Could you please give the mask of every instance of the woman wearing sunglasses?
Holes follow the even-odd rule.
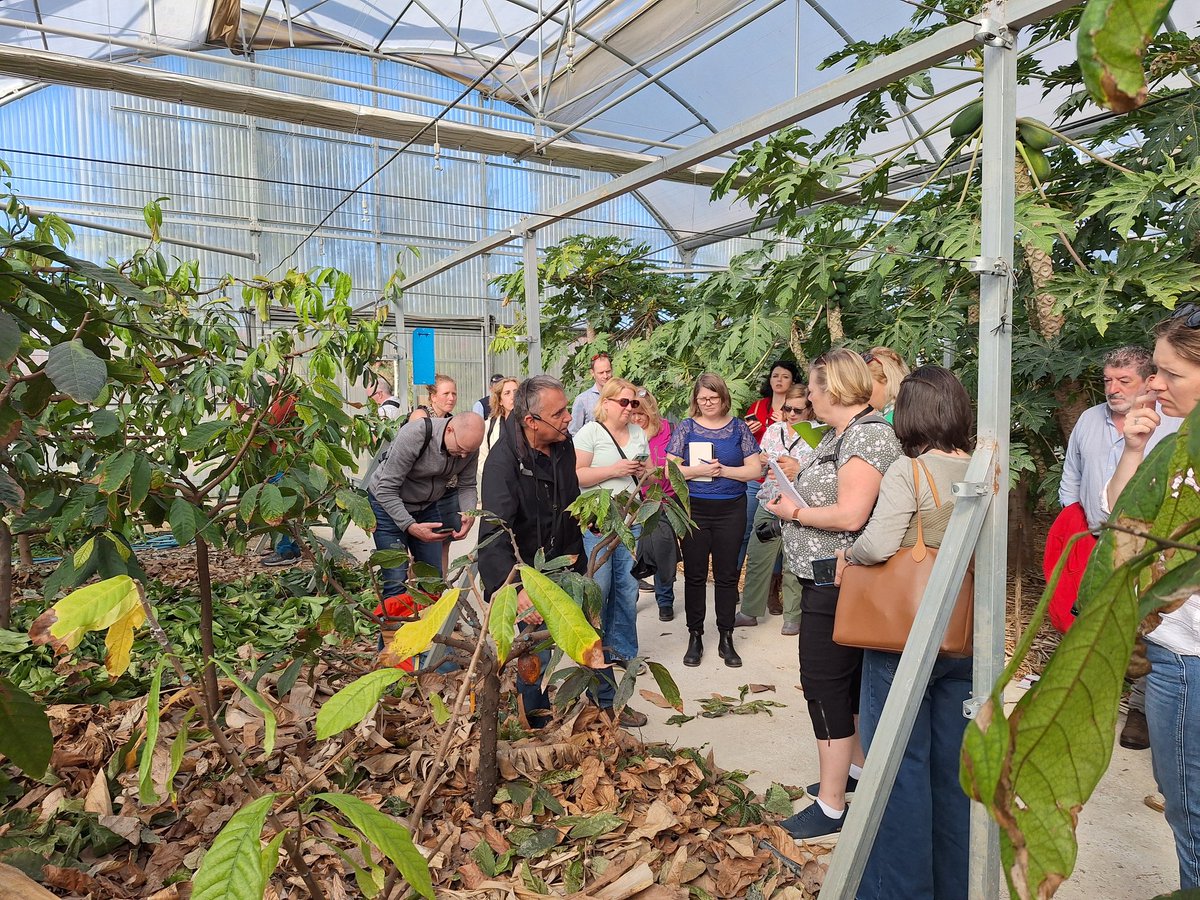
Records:
[[[642,428],[630,421],[631,414],[641,407],[634,385],[620,378],[610,378],[601,389],[593,420],[584,425],[574,437],[577,475],[582,492],[610,490],[614,495],[636,493],[649,456],[648,440]],[[636,620],[638,585],[632,574],[634,560],[628,548],[618,542],[608,561],[592,575],[602,593],[602,633],[607,661],[621,666],[639,654]],[[602,540],[601,534],[585,529],[583,534],[584,548],[590,560],[595,549]],[[622,726],[638,726],[645,724],[645,715],[627,708],[622,713]],[[611,697],[605,704],[605,695],[612,691],[608,681],[612,673],[601,673],[603,684],[600,693],[600,706],[611,705]],[[634,537],[638,536],[640,528],[634,527]]]
[[[768,600],[782,596],[782,608],[771,609],[772,614],[782,614],[784,618],[780,634],[787,636],[799,636],[801,584],[790,570],[775,572],[782,555],[782,533],[779,520],[765,506],[779,494],[778,484],[769,476],[762,484],[757,496],[760,505],[754,517],[754,533],[747,554],[741,609],[735,617],[735,627],[753,627],[768,610]],[[781,410],[783,421],[770,424],[761,442],[763,461],[790,457],[801,463],[811,454],[811,448],[792,426],[811,417],[807,401],[807,387],[801,383],[790,386]]]

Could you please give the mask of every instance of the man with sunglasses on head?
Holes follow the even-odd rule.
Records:
[[[599,352],[592,357],[590,369],[594,382],[593,386],[582,393],[576,399],[571,410],[570,434],[575,435],[584,425],[595,420],[595,413],[602,389],[612,376],[612,362],[607,352]]]
[[[442,570],[442,547],[447,541],[460,540],[471,530],[473,519],[463,520],[457,511],[477,508],[476,480],[478,453],[484,434],[484,422],[476,413],[467,411],[449,418],[423,418],[409,421],[396,433],[385,460],[364,484],[377,521],[374,540],[377,549],[405,549],[413,559]],[[384,598],[402,594],[409,565],[382,569]]]

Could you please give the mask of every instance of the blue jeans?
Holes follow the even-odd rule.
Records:
[[[746,497],[747,501],[745,530],[739,552],[737,564],[738,572],[742,570],[749,547],[749,542],[753,533],[754,519],[759,506],[758,491],[762,488],[762,484],[756,481],[752,481],[746,484]]]
[[[654,578],[654,590],[656,602],[660,608],[673,609],[675,598],[674,588],[677,574],[676,569],[673,565],[668,570],[665,566],[657,569]]]
[[[441,573],[442,550],[443,542],[425,542],[412,537],[398,526],[373,496],[368,495],[371,507],[376,517],[376,528],[374,534],[375,549],[402,549],[407,551],[413,560],[428,563]],[[403,593],[408,571],[408,563],[395,567],[381,569],[383,597],[387,598]],[[417,522],[432,522],[441,521],[440,503],[433,503],[413,516]]]
[[[605,564],[592,576],[599,587],[603,599],[601,625],[606,657],[608,661],[632,659],[638,655],[637,610],[638,585],[631,573],[634,561],[630,551],[619,542]],[[586,529],[583,533],[584,552],[590,560],[593,550],[603,538]],[[640,535],[640,526],[633,528],[635,539]]]
[[[1148,639],[1145,652],[1153,668],[1146,679],[1145,707],[1155,779],[1165,799],[1165,815],[1174,835],[1180,873],[1180,886],[1183,890],[1200,888],[1200,657],[1178,655]]]
[[[963,701],[969,698],[972,682],[972,659],[937,659],[924,695],[856,897],[860,900],[960,900],[968,896],[969,836],[970,802],[959,784],[960,749],[968,720],[963,716]],[[868,650],[864,652],[860,713],[860,729],[865,750],[869,750],[901,655]]]
[[[297,558],[301,555],[299,546],[293,537],[288,534],[284,534],[279,537],[275,547],[275,551],[278,556],[286,558]]]

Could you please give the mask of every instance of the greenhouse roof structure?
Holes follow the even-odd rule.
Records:
[[[821,63],[849,43],[875,40],[910,25],[915,5],[933,22],[960,18],[909,0],[641,0],[408,0],[391,4],[354,0],[269,0],[256,5],[230,0],[12,0],[0,9],[0,103],[14,102],[48,82],[103,89],[371,136],[622,175],[781,104],[848,70],[851,62]],[[335,57],[291,75],[286,90],[154,69],[155,58],[203,54],[206,60],[272,74],[266,51],[305,48],[410,63],[439,73],[517,110],[497,125],[399,111],[396,100],[414,96],[400,87],[372,86],[369,101],[331,99],[327,89],[362,85]],[[740,202],[710,200],[711,186],[730,161],[719,154],[640,188],[639,195],[681,247],[695,247],[747,231],[754,213]],[[888,127],[866,148],[880,151],[923,135],[913,146],[913,174],[937,162],[949,139],[945,130],[932,130],[979,91],[979,72],[944,68],[930,72],[941,99],[914,109],[892,105]],[[1069,88],[1044,93],[1037,84],[1020,90],[1018,114],[1052,121]],[[804,126],[818,135],[845,116],[836,106],[804,120]],[[1176,21],[1194,22],[1200,2],[1184,0],[1174,8]],[[1065,42],[1042,53],[1068,61],[1074,46]],[[1073,124],[1083,128],[1102,111],[1086,105]],[[469,106],[470,91],[440,101],[460,109]],[[902,194],[920,181],[894,176],[892,189]]]

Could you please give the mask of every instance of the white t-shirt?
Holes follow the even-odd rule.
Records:
[[[603,425],[595,421],[586,423],[572,439],[577,451],[584,451],[592,454],[591,466],[600,468],[612,465],[622,458],[613,438],[606,432]],[[626,445],[621,448],[626,459],[633,459],[649,455],[648,441],[641,427],[631,423],[628,425],[629,439]],[[638,481],[632,476],[621,476],[600,482],[587,490],[607,488],[615,492],[624,491],[633,491]]]

